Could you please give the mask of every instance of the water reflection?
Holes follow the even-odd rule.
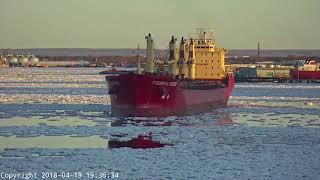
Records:
[[[0,115],[0,121],[5,119],[17,117],[31,118],[36,117],[47,118],[64,116],[65,117],[78,117],[84,119],[86,119],[94,117],[98,117],[106,119],[106,118],[110,117],[110,105],[98,104],[1,104],[0,106],[1,110]]]
[[[111,121],[111,126],[113,127],[126,126],[130,125],[137,126],[172,126],[174,122],[172,121],[165,121],[164,119],[160,118],[147,119],[143,117],[142,116],[140,120],[139,117],[134,117],[136,118],[130,118],[116,119]]]
[[[237,107],[225,108],[227,109],[212,110],[211,112],[202,114],[189,116],[179,117],[172,116],[172,117],[163,118],[149,117],[151,118],[141,117],[133,117],[113,119],[111,122],[111,127],[128,126],[142,126],[146,127],[153,126],[193,126],[197,127],[206,126],[238,126],[261,127],[294,127],[298,126],[301,127],[310,128],[320,127],[320,114],[314,109],[303,111],[297,108],[296,113],[291,112],[295,109],[290,108],[289,110],[286,108],[257,108],[253,109],[249,108],[245,109],[240,109]]]
[[[75,99],[71,100],[71,103],[75,102],[77,104],[53,104],[45,103],[41,99],[40,104],[35,103],[27,104],[1,104],[0,121],[0,129],[9,128],[13,130],[0,133],[0,148],[26,148],[30,147],[49,148],[107,148],[117,148],[126,147],[135,149],[140,148],[142,149],[163,147],[172,145],[172,144],[154,140],[151,135],[134,135],[122,132],[129,130],[133,127],[141,127],[145,128],[160,127],[179,127],[183,126],[194,127],[242,126],[257,127],[320,127],[320,122],[319,103],[316,98],[290,98],[281,99],[277,100],[268,96],[262,98],[256,97],[238,96],[231,99],[228,108],[220,109],[214,109],[209,112],[195,115],[185,116],[174,116],[158,118],[156,117],[137,117],[119,118],[110,116],[110,104],[91,104],[79,102]],[[116,132],[112,135],[103,132],[114,127],[127,128],[124,130],[118,129],[114,130],[122,133]],[[72,99],[70,95],[65,95],[64,100]],[[31,127],[31,132],[28,132],[27,127]],[[82,91],[78,94],[86,94]],[[69,133],[63,133],[65,129]],[[81,90],[87,90],[83,87]],[[158,133],[162,136],[162,132]],[[53,88],[53,91],[58,90]],[[88,94],[95,94],[91,92]],[[60,129],[53,129],[57,127]]]
[[[31,118],[19,117],[8,118],[1,120],[0,121],[0,126],[38,126],[42,125],[53,126],[86,126],[91,127],[97,125],[98,123],[91,120],[86,119],[82,119],[78,117],[70,117],[58,116],[46,118],[38,117],[36,116]]]
[[[268,113],[263,113],[259,114],[253,113],[237,113],[231,115],[236,125],[243,125],[255,127],[291,127],[295,126],[308,127],[320,127],[320,119],[318,115],[314,115],[308,114],[310,115],[298,114],[290,114]]]
[[[227,116],[227,117],[222,118],[215,121],[215,125],[224,126],[231,126],[235,125],[234,122],[234,121],[231,117]]]
[[[289,101],[280,101],[280,99],[274,100],[268,100],[270,101],[264,100],[254,100],[238,98],[234,98],[229,101],[229,106],[243,108],[253,107],[270,108],[293,108],[304,109],[309,110],[307,109],[313,110],[311,109],[317,110],[315,109],[320,110],[320,101],[309,100],[308,98],[304,99],[305,100]]]
[[[63,136],[49,136],[39,135],[41,136],[31,137],[20,137],[14,136],[6,137],[0,136],[0,148],[2,149],[13,148],[36,148],[34,147],[41,148],[103,148],[107,147],[108,141],[109,140],[99,137],[101,136],[96,136],[80,137],[67,135]]]
[[[122,148],[126,147],[134,149],[142,149],[155,148],[159,148],[167,146],[172,146],[172,144],[166,143],[161,143],[160,141],[156,141],[152,139],[152,133],[147,133],[149,134],[142,135],[138,135],[138,137],[137,138],[133,138],[130,140],[122,140],[112,139],[108,141],[108,147],[111,148]]]

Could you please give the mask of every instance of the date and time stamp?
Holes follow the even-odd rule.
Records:
[[[52,172],[48,171],[44,172],[21,172],[17,173],[7,172],[1,172],[0,170],[0,180],[3,179],[15,180],[16,179],[116,179],[120,178],[120,176],[119,172],[105,171],[98,171],[96,172],[92,171],[80,172],[82,171],[76,172]]]

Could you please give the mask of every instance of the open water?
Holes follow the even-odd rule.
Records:
[[[20,178],[29,176],[33,179],[97,179],[102,178],[133,179],[291,179],[320,179],[320,84],[251,84],[245,83],[236,85],[229,103],[230,107],[192,116],[159,118],[116,118],[110,116],[110,100],[107,94],[107,86],[102,75],[97,74],[104,69],[88,68],[3,68],[0,72],[0,170],[1,176],[20,173]],[[129,143],[122,143],[122,148],[115,146],[113,142],[128,142],[142,135],[152,139],[160,147],[156,148],[137,149]]]

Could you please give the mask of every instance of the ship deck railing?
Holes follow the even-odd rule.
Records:
[[[225,84],[218,81],[183,81],[181,82],[180,82],[182,86],[182,88],[187,89],[192,89],[203,90],[219,88],[227,86]]]

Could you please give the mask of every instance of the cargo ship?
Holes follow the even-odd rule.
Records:
[[[180,43],[179,48],[176,48],[176,38],[172,35],[169,45],[169,57],[163,60],[155,59],[154,40],[150,33],[145,38],[147,43],[146,50],[146,67],[143,72],[140,66],[140,58],[137,54],[137,71],[123,74],[106,76],[106,80],[108,84],[108,90],[111,100],[111,114],[114,116],[153,116],[157,117],[170,116],[178,116],[194,114],[208,111],[214,108],[221,108],[226,106],[234,86],[234,79],[233,74],[225,72],[225,55],[228,51],[224,48],[220,48],[216,47],[214,36],[208,37],[204,30],[200,30],[197,37],[193,39],[192,37],[187,40],[182,37]]]
[[[320,78],[320,65],[313,60],[309,61],[307,61],[302,65],[304,66],[299,66],[295,69],[291,70],[291,79],[296,80],[319,80]]]

